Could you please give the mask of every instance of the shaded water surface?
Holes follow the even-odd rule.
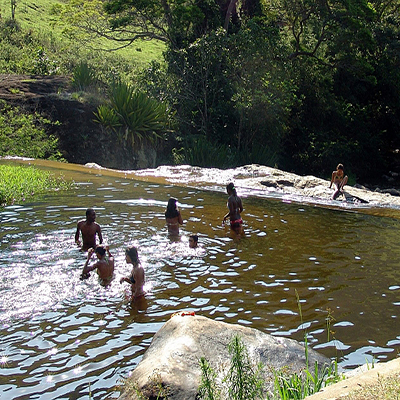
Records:
[[[398,263],[400,252],[398,219],[325,209],[273,200],[243,197],[246,236],[239,241],[232,238],[228,229],[220,224],[226,209],[227,196],[223,193],[130,180],[120,177],[104,176],[65,170],[64,174],[77,182],[76,188],[68,192],[47,195],[21,205],[10,206],[0,210],[1,289],[0,320],[0,399],[62,399],[116,398],[119,393],[118,385],[139,362],[153,336],[174,312],[187,309],[211,318],[232,323],[239,323],[269,333],[302,341],[306,330],[311,346],[329,357],[338,357],[342,367],[353,367],[364,363],[395,358],[400,348],[399,324],[400,284]],[[116,259],[116,277],[109,287],[101,287],[93,274],[87,281],[80,281],[79,277],[86,257],[73,244],[77,221],[83,218],[87,207],[95,208],[104,237]],[[130,305],[128,286],[119,284],[120,277],[129,274],[131,268],[125,263],[124,248],[131,244],[137,245],[146,274],[146,304]],[[177,197],[185,223],[177,240],[169,238],[166,231],[164,213],[169,196]],[[198,233],[201,247],[196,250],[188,249],[188,235]],[[302,317],[299,312],[297,295],[300,301]]]

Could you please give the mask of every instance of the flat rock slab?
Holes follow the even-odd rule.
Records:
[[[301,372],[306,367],[305,348],[295,340],[281,337],[276,337],[252,328],[217,321],[201,316],[175,315],[163,325],[153,338],[152,342],[142,359],[125,384],[125,390],[119,399],[137,399],[133,386],[139,389],[148,399],[157,398],[157,391],[154,391],[154,381],[169,389],[168,400],[195,400],[200,382],[201,372],[199,361],[201,357],[205,357],[216,372],[220,381],[226,374],[231,357],[228,351],[228,345],[235,335],[239,335],[246,348],[252,361],[256,364],[260,362],[264,365],[264,377],[267,383],[266,390],[273,390],[273,375],[272,370],[284,368],[288,371]],[[312,369],[316,360],[319,366],[330,364],[330,360],[309,348],[309,361]]]
[[[379,192],[373,192],[365,188],[346,185],[342,194],[335,200],[331,200],[335,191],[334,186],[329,188],[330,180],[322,179],[311,175],[301,176],[274,168],[260,165],[254,164],[231,169],[203,168],[184,165],[176,166],[163,166],[153,169],[130,171],[137,179],[153,177],[164,178],[165,182],[177,185],[194,185],[213,189],[220,188],[225,191],[225,185],[233,181],[240,196],[250,190],[252,195],[257,196],[280,198],[303,203],[308,203],[336,207],[380,207],[400,209],[400,193],[394,189],[383,190]]]

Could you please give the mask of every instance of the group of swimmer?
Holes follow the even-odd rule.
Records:
[[[90,276],[90,272],[96,270],[101,281],[105,286],[112,280],[114,272],[114,258],[107,245],[103,245],[103,240],[100,225],[95,221],[96,217],[95,211],[91,208],[86,210],[86,219],[78,222],[75,237],[75,243],[80,247],[82,251],[87,251],[87,258],[80,279],[86,279]],[[145,293],[143,288],[145,279],[144,270],[139,261],[138,252],[135,246],[126,248],[125,252],[126,262],[133,265],[130,277],[121,277],[120,283],[126,282],[131,285],[132,297],[133,300],[144,296]],[[93,264],[89,265],[90,260],[95,253],[97,259]],[[96,234],[98,237],[100,244],[96,246]],[[82,237],[82,245],[79,239],[81,233]]]
[[[103,245],[103,240],[100,225],[95,221],[96,217],[96,212],[90,208],[86,210],[86,219],[78,222],[75,237],[75,241],[82,251],[88,251],[86,262],[81,275],[81,279],[86,279],[90,276],[90,272],[96,270],[102,282],[106,284],[111,281],[114,271],[114,258],[109,249],[109,246]],[[139,260],[137,248],[133,246],[125,249],[126,262],[133,265],[131,273],[128,277],[124,277],[119,280],[121,284],[125,282],[131,285],[132,299],[136,299],[144,296],[145,292],[143,288],[145,280],[145,274]],[[239,238],[243,230],[243,221],[241,217],[243,210],[242,200],[237,194],[234,184],[231,182],[226,186],[227,194],[229,195],[227,204],[228,212],[223,216],[222,225],[229,217],[231,229]],[[179,228],[183,223],[183,219],[179,210],[176,198],[171,197],[168,201],[167,207],[165,213],[167,228],[170,235],[179,235]],[[342,164],[338,164],[337,168],[332,173],[330,188],[335,184],[336,190],[332,198],[335,200],[339,195],[343,193],[343,189],[349,178],[344,175],[344,168]],[[198,246],[198,235],[189,235],[189,248],[195,248]],[[94,253],[97,258],[96,262],[90,265],[88,264]],[[100,244],[96,246],[96,235],[98,236]],[[82,244],[79,239],[82,233]]]
[[[75,243],[80,247],[81,251],[87,251],[87,258],[80,277],[81,280],[89,278],[91,271],[96,271],[103,285],[107,285],[112,280],[114,272],[114,258],[110,251],[109,246],[103,244],[103,239],[100,225],[96,221],[96,214],[93,208],[86,209],[86,219],[82,220],[77,223],[77,227],[75,235]],[[131,286],[132,300],[139,299],[145,295],[144,287],[145,277],[144,270],[140,263],[137,249],[134,245],[125,249],[126,264],[132,264],[132,270],[129,276],[120,278],[120,284],[126,282]],[[174,235],[179,235],[179,225],[183,224],[183,220],[177,205],[177,199],[170,197],[165,215],[169,234]],[[189,235],[189,248],[197,248],[198,244],[198,235]],[[88,265],[94,254],[98,258],[92,265]],[[96,234],[100,244],[96,246]],[[82,243],[80,240],[80,235],[82,235]]]

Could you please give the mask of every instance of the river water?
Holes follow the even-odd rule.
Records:
[[[343,211],[272,199],[243,196],[245,237],[238,241],[220,221],[226,212],[227,195],[223,192],[166,185],[148,177],[146,182],[128,179],[124,173],[105,174],[100,171],[69,169],[68,165],[55,163],[42,168],[58,170],[77,184],[69,192],[52,193],[0,210],[1,289],[0,324],[0,399],[93,399],[118,398],[120,385],[141,359],[153,336],[175,311],[188,310],[217,320],[249,326],[271,334],[303,341],[305,332],[311,347],[329,357],[337,358],[341,366],[346,368],[395,358],[400,350],[399,313],[400,306],[399,239],[399,219],[395,216],[380,217],[352,210]],[[76,226],[88,207],[94,208],[106,242],[116,259],[116,277],[109,287],[102,287],[94,275],[84,282],[78,278],[86,258],[73,243]],[[131,268],[125,263],[124,248],[132,244],[138,246],[141,262],[145,269],[147,295],[145,304],[130,304],[128,287],[119,283],[120,277],[129,274]],[[167,235],[164,214],[169,196],[177,197],[184,222],[179,239],[172,239]],[[188,234],[199,234],[199,249],[188,249]]]

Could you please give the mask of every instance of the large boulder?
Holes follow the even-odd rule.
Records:
[[[174,316],[157,332],[142,359],[125,383],[125,390],[119,399],[138,399],[136,392],[138,389],[148,399],[162,399],[166,397],[157,397],[158,385],[168,389],[168,400],[195,400],[200,382],[201,372],[199,361],[201,357],[205,357],[213,368],[219,375],[219,379],[226,375],[230,358],[228,346],[234,336],[239,335],[249,354],[251,360],[255,363],[261,362],[264,366],[264,377],[267,384],[267,390],[273,390],[273,369],[285,368],[286,371],[297,372],[304,370],[306,362],[304,346],[291,339],[273,336],[255,329],[234,324],[216,321],[202,316],[183,315],[179,314]],[[309,362],[313,368],[316,360],[319,366],[330,364],[330,360],[309,348]]]

